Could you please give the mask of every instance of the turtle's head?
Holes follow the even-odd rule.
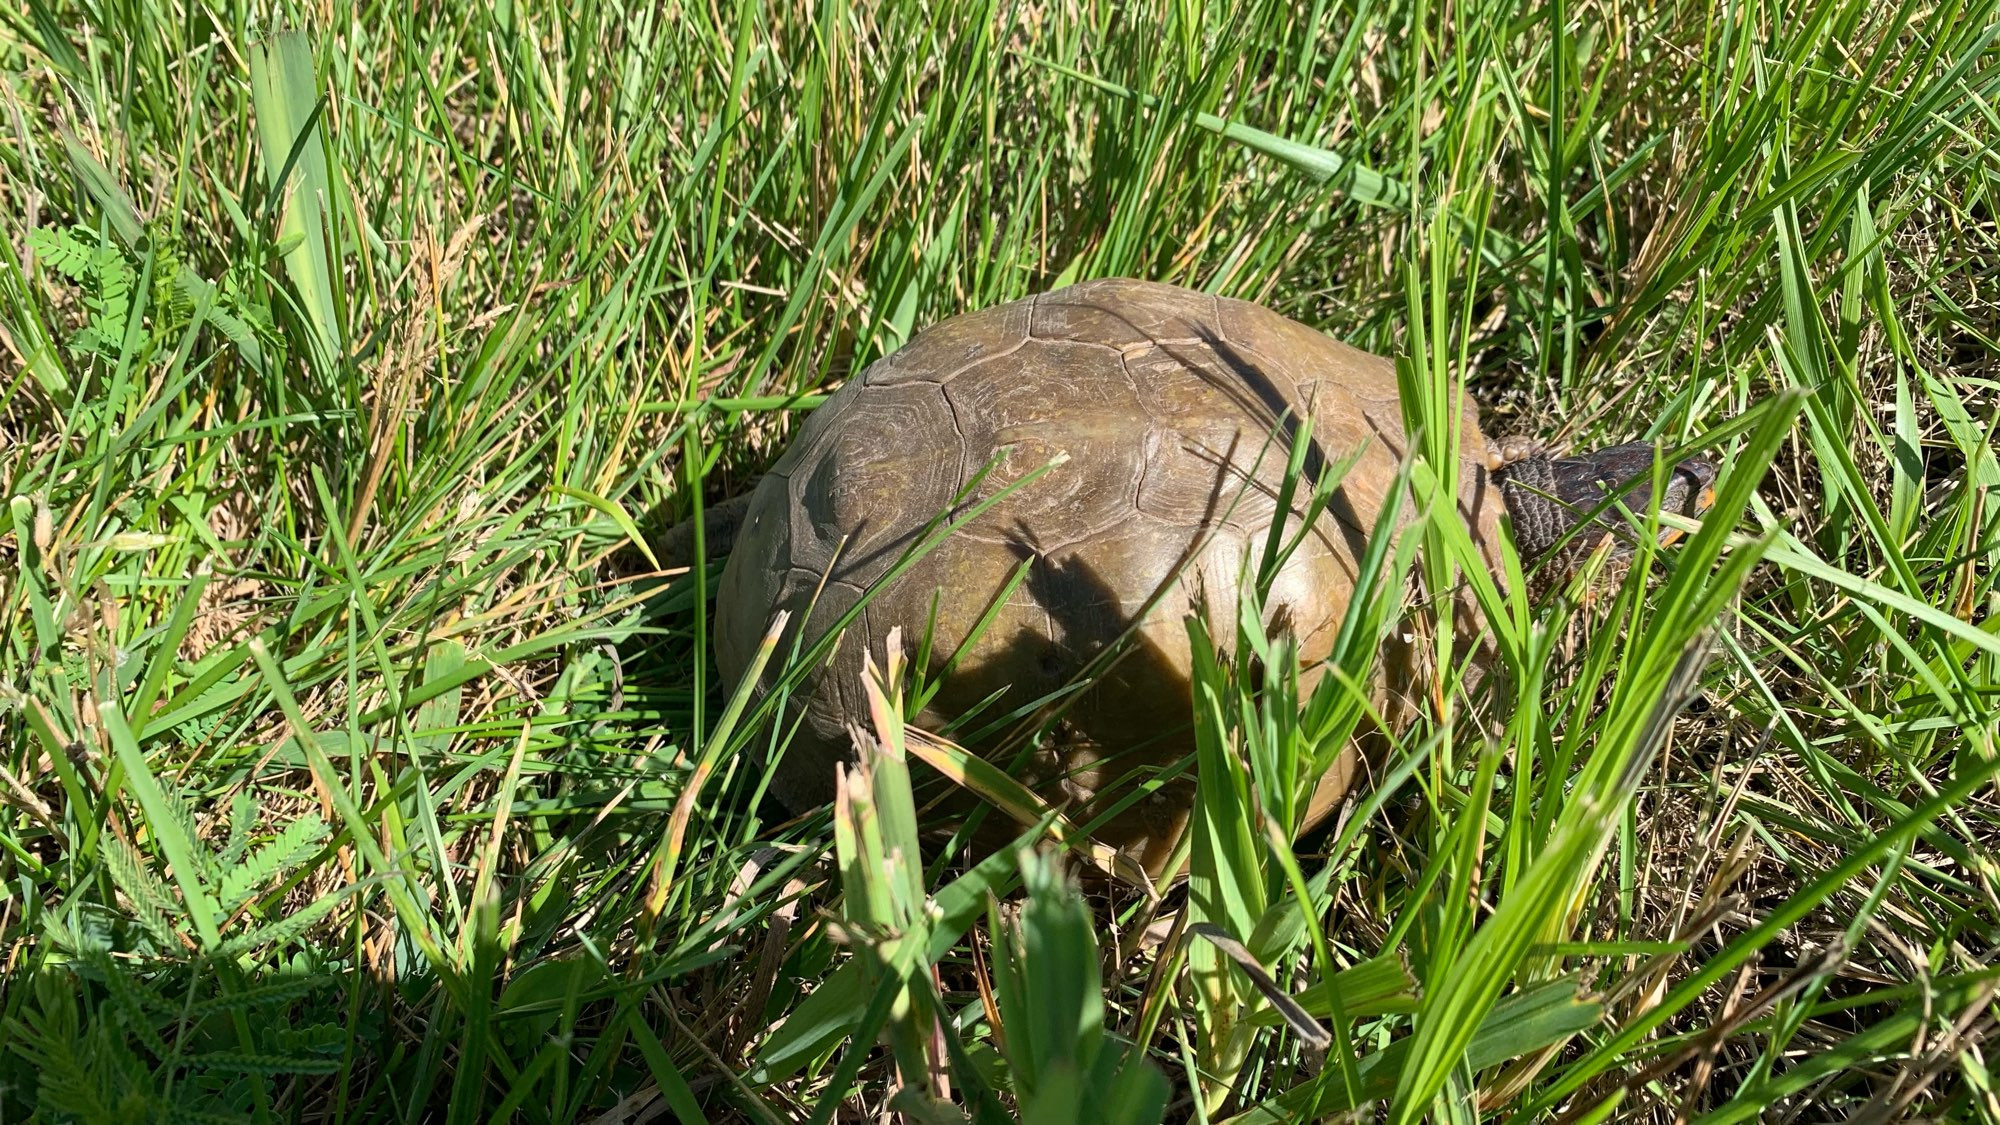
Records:
[[[1641,516],[1652,507],[1652,475],[1658,451],[1652,442],[1632,442],[1563,458],[1532,456],[1514,460],[1497,471],[1519,553],[1528,562],[1547,554],[1574,527],[1613,496],[1618,498],[1591,521],[1597,526],[1578,533],[1566,549],[1582,554],[1594,550],[1605,534],[1615,536],[1613,555],[1631,554],[1631,523],[1619,510],[1620,505]],[[1699,458],[1688,458],[1670,468],[1659,510],[1692,517],[1704,513],[1713,503],[1717,465]],[[1672,542],[1680,533],[1677,529],[1661,527],[1661,544]]]

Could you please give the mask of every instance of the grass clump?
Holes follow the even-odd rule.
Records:
[[[1384,1103],[1392,1121],[2000,1120],[1992,1079],[2000,636],[1994,193],[2000,14],[1991,0],[1910,3],[1158,5],[965,3],[320,7],[33,2],[0,18],[0,1109],[9,1120],[794,1120],[894,1110],[924,1120],[1037,1118],[1099,1098],[1129,1119],[1286,1120]],[[1364,720],[1338,674],[1305,684],[1253,619],[1196,624],[1238,643],[1200,669],[1202,821],[1185,890],[1080,899],[1040,860],[906,867],[886,885],[858,858],[910,851],[898,770],[876,764],[838,811],[784,822],[759,801],[782,729],[713,677],[710,573],[663,573],[650,543],[766,466],[816,396],[938,319],[1089,276],[1142,275],[1254,299],[1400,362],[1410,422],[1452,419],[1460,393],[1481,399],[1488,429],[1582,443],[1647,436],[1724,459],[1718,508],[1680,548],[1641,554],[1622,578],[1530,602],[1524,574],[1491,575],[1456,519],[1427,518],[1348,613],[1338,667],[1355,682],[1383,636],[1413,638],[1431,677],[1374,784],[1329,832],[1294,841],[1297,788]],[[1401,486],[1432,513],[1451,511],[1451,428],[1431,424]],[[1496,671],[1468,678],[1457,617],[1490,633]],[[892,706],[871,737],[895,747]]]

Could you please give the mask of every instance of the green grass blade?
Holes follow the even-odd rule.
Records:
[[[334,275],[333,211],[341,205],[320,130],[321,98],[312,44],[304,32],[282,32],[250,48],[251,89],[267,186],[279,207],[278,244],[284,248],[285,269],[298,294],[303,317],[321,362],[331,366],[344,356],[342,324],[337,305],[338,280]]]

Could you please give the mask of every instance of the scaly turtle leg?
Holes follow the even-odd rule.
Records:
[[[704,531],[703,540],[707,561],[723,558],[730,553],[741,528],[753,493],[747,490],[741,494],[704,507],[701,525]],[[659,559],[666,569],[690,568],[694,563],[696,521],[687,520],[670,528],[662,534],[657,544]]]

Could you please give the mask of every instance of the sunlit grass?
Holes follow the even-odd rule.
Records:
[[[1985,1060],[1994,1022],[2000,686],[2000,331],[1993,270],[2000,6],[1968,3],[1288,5],[924,4],[233,7],[35,2],[0,18],[0,1117],[475,1120],[830,1119],[838,1107],[998,1117],[1072,1108],[1071,1079],[1145,1110],[1162,1075],[1170,1119],[1284,1120],[1387,1098],[1392,1120],[2000,1120]],[[1690,537],[1592,585],[1489,568],[1458,522],[1434,517],[1370,563],[1382,578],[1348,613],[1333,672],[1299,687],[1254,619],[1189,626],[1240,643],[1197,676],[1202,803],[1184,886],[1094,891],[1086,915],[1045,867],[1007,853],[871,883],[854,805],[787,822],[758,800],[784,730],[708,660],[712,573],[662,573],[653,540],[764,469],[816,396],[938,319],[1093,275],[1139,275],[1251,298],[1400,362],[1406,416],[1424,439],[1401,487],[1448,512],[1459,394],[1483,401],[1487,430],[1582,444],[1647,436],[1721,459],[1718,507]],[[1356,691],[1384,634],[1412,635],[1435,676],[1357,801],[1322,832],[1291,838],[1294,798],[1366,718]],[[1293,994],[1330,1043],[1316,1048],[1272,1008],[1271,989]],[[921,740],[907,770],[920,787],[956,748]],[[1250,978],[1199,923],[1236,940],[1272,977]],[[895,780],[875,773],[862,805],[900,809]]]

